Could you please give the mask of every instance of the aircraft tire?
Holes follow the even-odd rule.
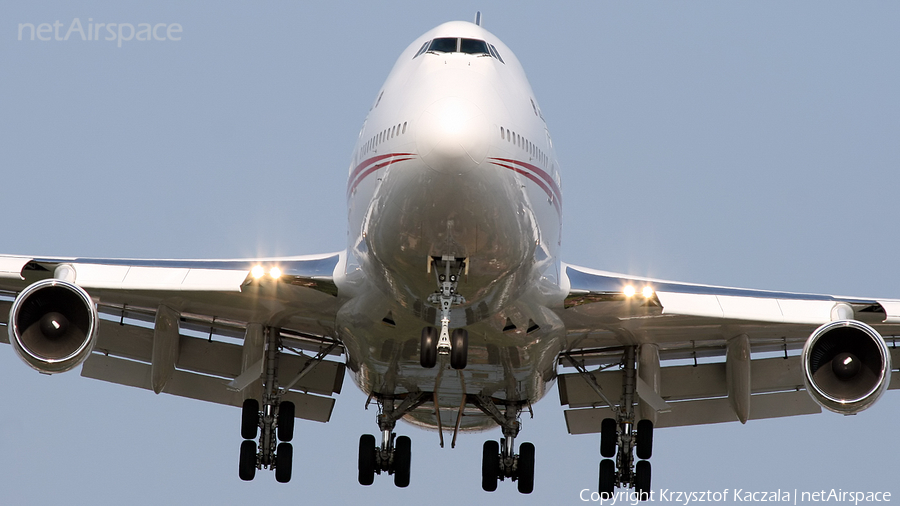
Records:
[[[358,474],[358,480],[361,485],[371,485],[374,481],[376,459],[375,436],[368,434],[360,436],[359,447]]]
[[[638,459],[647,459],[651,458],[652,450],[653,424],[651,420],[643,419],[637,422],[636,453]]]
[[[601,431],[600,454],[605,458],[611,458],[615,456],[617,443],[617,421],[611,418],[602,419],[601,426]]]
[[[498,442],[494,440],[489,440],[484,443],[483,448],[482,471],[482,487],[484,491],[491,492],[496,491],[499,476],[500,464],[500,447]]]
[[[467,366],[468,332],[464,329],[454,329],[451,335],[451,367],[454,369],[463,369]]]
[[[251,440],[246,440],[242,442],[240,449],[239,474],[240,479],[247,481],[253,480],[256,472],[257,448],[255,441]]]
[[[408,486],[410,482],[411,460],[411,441],[409,437],[405,436],[398,436],[395,441],[394,458],[394,482],[396,487],[404,488]]]
[[[280,483],[287,483],[291,480],[293,453],[292,446],[290,443],[281,443],[277,445],[275,460],[275,479]]]
[[[615,463],[610,459],[605,459],[600,462],[599,469],[599,482],[598,491],[601,496],[601,499],[610,499],[615,490]]]
[[[259,402],[255,399],[244,399],[242,407],[241,430],[241,434],[244,439],[256,439],[259,423]]]
[[[639,498],[643,497],[651,491],[651,465],[649,461],[641,460],[636,463],[635,478],[635,490],[638,494],[639,500],[645,500]]]
[[[280,403],[279,408],[277,422],[277,434],[279,441],[288,442],[292,440],[293,436],[295,417],[295,405],[291,402],[288,401]]]
[[[518,473],[517,487],[519,492],[523,494],[528,494],[532,493],[534,486],[535,446],[531,443],[527,442],[521,444],[519,450],[518,463],[517,467]]]
[[[420,363],[423,368],[432,368],[436,365],[437,357],[438,334],[436,328],[428,326],[422,329],[420,345]]]

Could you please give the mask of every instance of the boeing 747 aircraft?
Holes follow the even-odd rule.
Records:
[[[385,473],[401,488],[410,485],[412,440],[398,433],[398,420],[446,432],[453,445],[459,434],[500,426],[503,438],[483,443],[482,489],[491,492],[504,480],[514,481],[521,493],[533,492],[535,445],[516,441],[529,432],[522,418],[556,381],[570,434],[600,433],[599,492],[611,493],[619,486],[649,492],[654,428],[751,420],[831,411],[851,415],[872,406],[888,388],[898,356],[885,342],[900,326],[900,301],[740,289],[639,278],[565,264],[559,257],[562,235],[562,178],[553,142],[538,101],[514,52],[477,23],[447,22],[427,32],[407,46],[374,99],[351,155],[346,191],[348,229],[346,250],[320,255],[255,259],[157,260],[0,256],[0,290],[11,348],[33,369],[49,375],[81,367],[81,376],[241,408],[241,445],[235,456],[240,479],[252,480],[259,469],[273,470],[279,483],[291,480],[294,418],[328,422],[346,372],[378,409],[376,434],[359,437],[358,481],[366,486]],[[697,364],[697,358],[721,357],[719,361]]]

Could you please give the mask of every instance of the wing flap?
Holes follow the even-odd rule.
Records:
[[[705,364],[668,367],[661,367],[660,372],[661,396],[667,401],[682,401],[724,397],[728,395],[726,383],[726,364],[722,362]],[[776,358],[760,359],[751,361],[751,394],[759,394],[804,389],[800,360],[797,355],[786,358]],[[605,403],[580,375],[576,373],[559,375],[559,388],[561,403],[572,408],[595,407],[605,407]],[[622,372],[618,370],[592,373],[600,387],[613,402],[618,399],[621,393]]]
[[[180,370],[224,378],[230,381],[241,374],[242,354],[242,347],[234,344],[188,336],[181,334],[179,340],[176,367]],[[121,324],[107,320],[101,320],[95,352],[147,363],[151,362],[154,336],[154,332],[152,328]],[[321,361],[299,380],[292,390],[328,396],[340,392],[344,373],[344,364],[332,361]],[[305,357],[284,353],[279,358],[280,379],[284,384],[303,368],[306,362]]]
[[[739,421],[728,397],[725,362],[660,368],[661,397],[670,404],[671,412],[659,412],[656,427],[670,427]],[[799,356],[751,360],[751,395],[749,419],[761,419],[820,413],[821,409],[805,390]],[[613,412],[602,399],[579,374],[561,374],[558,385],[561,404],[573,408],[565,410],[566,423],[570,434],[598,433],[603,418],[615,418]],[[591,372],[598,385],[613,402],[617,402],[621,394],[622,371]],[[893,370],[889,389],[900,389],[900,370]],[[900,364],[900,348],[891,348],[893,364]]]
[[[163,392],[173,395],[238,407],[242,405],[243,397],[240,392],[229,390],[226,386],[229,380],[180,370],[176,370],[165,386]],[[94,353],[84,364],[80,375],[84,377],[140,388],[151,390],[151,365]],[[330,418],[335,400],[331,398],[289,391],[282,399],[295,403],[295,417],[314,421],[327,422]]]
[[[672,409],[668,412],[659,414],[656,428],[696,425],[739,421],[727,398],[707,399],[669,403]],[[752,420],[821,413],[821,409],[805,391],[793,391],[751,396],[750,419]],[[609,408],[565,409],[566,426],[570,434],[579,434],[600,433],[601,421],[605,418],[615,418],[613,413]]]

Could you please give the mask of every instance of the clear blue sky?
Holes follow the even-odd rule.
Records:
[[[367,110],[397,56],[416,36],[445,21],[484,15],[484,25],[515,51],[528,74],[553,136],[563,168],[565,261],[606,270],[729,286],[900,298],[897,202],[900,176],[900,6],[886,2],[598,2],[541,6],[517,2],[385,3],[218,3],[212,8],[173,2],[57,2],[6,5],[0,14],[0,161],[3,211],[0,215],[0,253],[121,257],[232,257],[329,252],[344,248],[346,229],[344,191],[350,152]],[[479,490],[481,444],[499,432],[463,436],[455,450],[438,448],[437,434],[400,424],[398,432],[413,439],[412,485],[399,491],[386,476],[367,488],[356,484],[357,437],[376,432],[375,410],[363,411],[364,397],[348,379],[330,423],[298,422],[293,482],[282,486],[267,472],[249,484],[238,480],[239,410],[81,379],[77,372],[49,377],[35,374],[7,349],[0,349],[0,494],[3,504],[87,503],[98,504],[241,504],[263,500],[337,504],[404,502],[487,504],[498,499],[523,504],[577,504],[580,489],[597,487],[598,436],[568,436],[555,388],[525,420],[521,440],[537,444],[535,494],[522,498],[507,481],[492,495]],[[659,430],[654,437],[653,488],[686,489],[888,490],[900,497],[894,471],[900,443],[893,436],[900,395],[890,391],[875,407],[857,416],[822,415],[738,424]],[[74,18],[106,23],[180,23],[181,41],[80,41],[17,41],[18,23],[71,23]]]

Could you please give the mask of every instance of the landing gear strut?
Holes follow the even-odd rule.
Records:
[[[241,435],[245,440],[241,445],[239,467],[239,475],[242,480],[249,481],[255,477],[256,470],[262,468],[274,469],[276,480],[281,483],[288,483],[291,478],[293,450],[290,442],[293,436],[295,407],[290,401],[281,401],[282,392],[276,386],[280,333],[278,329],[266,328],[266,347],[263,406],[255,399],[247,399],[243,402],[242,409]],[[261,429],[258,446],[254,440]]]
[[[451,366],[455,369],[464,369],[467,364],[468,332],[464,329],[454,329],[451,334],[449,329],[451,306],[465,304],[465,298],[458,294],[458,281],[466,266],[465,260],[446,255],[439,258],[434,256],[432,263],[438,285],[438,290],[429,296],[427,300],[430,304],[439,305],[441,313],[441,328],[439,332],[433,327],[425,327],[421,334],[420,362],[423,367],[431,368],[435,366],[438,355],[450,355]]]
[[[337,346],[336,341],[322,347],[317,355],[307,358],[306,363],[292,380],[281,386],[278,381],[278,370],[279,358],[282,351],[281,332],[278,328],[264,327],[259,324],[251,324],[248,328],[244,347],[264,349],[262,357],[227,386],[233,390],[242,391],[261,378],[263,390],[261,401],[251,397],[244,400],[242,405],[241,434],[244,440],[240,448],[239,475],[242,480],[249,481],[254,479],[257,469],[274,469],[276,481],[287,484],[291,478],[293,454],[292,444],[295,418],[295,407],[293,403],[282,399],[294,385]],[[255,440],[259,434],[258,445]]]
[[[634,488],[640,500],[648,500],[650,491],[651,467],[649,460],[652,454],[652,443],[653,423],[649,420],[639,420],[635,426],[635,415],[634,410],[636,383],[635,364],[635,346],[627,346],[624,353],[623,386],[621,401],[618,408],[612,407],[616,415],[616,419],[608,418],[601,421],[601,432],[600,453],[605,459],[600,462],[599,471],[599,486],[598,490],[602,497],[611,497],[617,486]],[[634,463],[633,449],[640,460]]]
[[[498,481],[507,478],[517,481],[518,492],[525,494],[532,493],[534,486],[535,446],[529,442],[522,443],[519,447],[519,454],[515,453],[515,438],[522,427],[518,419],[522,406],[507,403],[505,412],[501,412],[493,401],[485,396],[478,395],[470,397],[478,408],[491,417],[501,426],[503,437],[499,442],[492,440],[485,442],[483,446],[482,473],[482,489],[491,493],[496,490]]]
[[[368,434],[361,435],[359,445],[358,480],[361,485],[371,485],[374,481],[374,476],[383,472],[394,476],[394,482],[397,487],[407,487],[410,482],[411,454],[411,439],[406,436],[395,437],[393,430],[397,420],[410,411],[424,403],[429,398],[422,393],[408,394],[396,407],[394,398],[386,398],[378,401],[380,409],[377,420],[382,436],[380,445],[376,445],[375,436]]]

